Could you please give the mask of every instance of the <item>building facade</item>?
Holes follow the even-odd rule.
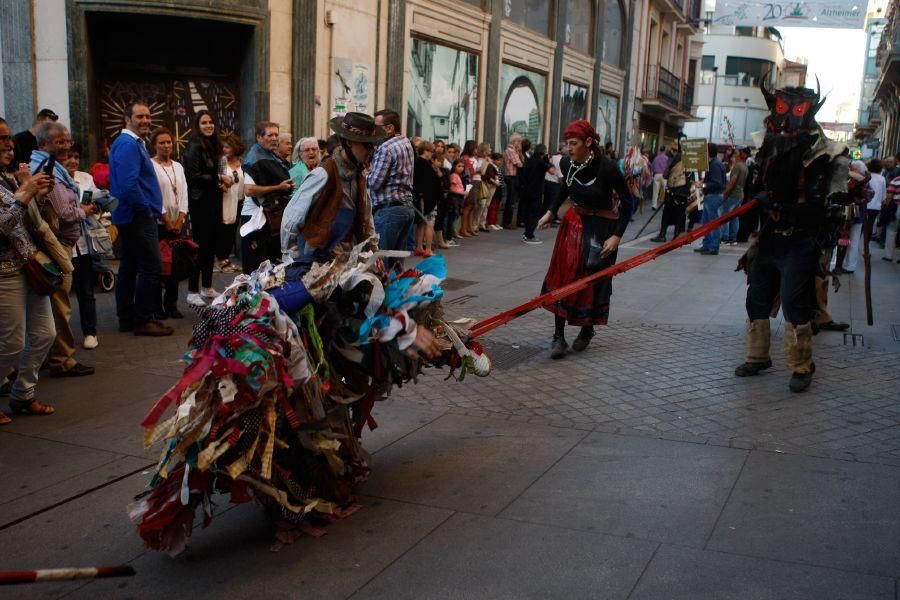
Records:
[[[686,124],[685,132],[688,137],[706,138],[717,144],[755,146],[752,133],[764,130],[763,120],[769,111],[758,84],[763,80],[772,86],[793,85],[804,85],[806,72],[805,65],[785,60],[781,36],[776,29],[768,27],[741,27],[707,24],[702,35],[703,46],[697,95],[696,116],[702,120]]]
[[[879,74],[874,96],[877,103],[880,120],[877,126],[876,133],[880,140],[880,155],[884,156],[890,154],[895,155],[900,152],[900,9],[897,2],[890,2],[885,14],[885,22],[876,51],[875,62]]]
[[[39,108],[54,108],[93,159],[101,156],[121,127],[121,108],[136,97],[149,103],[155,124],[167,125],[175,134],[178,150],[188,140],[193,116],[201,107],[213,111],[223,130],[236,131],[249,140],[255,121],[272,120],[296,135],[326,136],[330,117],[353,110],[371,113],[389,107],[404,115],[404,133],[460,143],[472,138],[501,148],[513,131],[554,146],[565,124],[576,118],[591,119],[605,140],[621,147],[639,124],[655,119],[655,135],[670,135],[690,117],[694,66],[690,38],[697,25],[689,16],[694,0],[178,0],[33,0],[5,3],[0,19],[0,111],[17,131],[26,128]],[[653,35],[644,35],[643,26],[654,25]]]
[[[654,152],[659,145],[669,145],[679,136],[686,124],[695,119],[695,91],[700,62],[702,41],[696,38],[700,25],[702,0],[644,0],[639,3],[641,9],[634,33],[636,41],[636,58],[634,66],[636,81],[634,93],[637,98],[634,109],[636,142],[647,150]]]
[[[880,154],[882,141],[881,118],[879,104],[876,100],[876,90],[882,77],[877,60],[877,55],[883,33],[888,21],[884,18],[887,4],[884,0],[875,0],[869,4],[865,29],[866,33],[866,46],[863,61],[863,77],[861,87],[856,128],[854,132],[854,137],[859,140],[861,153],[864,158],[869,158]]]

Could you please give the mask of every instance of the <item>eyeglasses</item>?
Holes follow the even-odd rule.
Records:
[[[10,135],[0,135],[0,142],[9,142],[12,140],[12,136]]]

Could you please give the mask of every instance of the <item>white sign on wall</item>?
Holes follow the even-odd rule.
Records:
[[[717,0],[713,17],[713,25],[750,26],[839,28],[863,29],[865,22],[868,0],[808,0],[804,1],[790,0],[769,1],[761,0]]]

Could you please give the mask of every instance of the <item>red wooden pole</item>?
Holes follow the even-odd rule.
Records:
[[[519,306],[481,321],[473,327],[470,338],[478,337],[519,317],[537,308],[552,304],[563,298],[574,294],[603,279],[618,275],[657,258],[671,251],[695,241],[734,218],[747,212],[757,205],[757,200],[750,200],[734,210],[710,222],[657,247],[559,288],[535,298]]]
[[[121,565],[119,566],[79,568],[44,569],[34,570],[0,572],[0,585],[5,585],[46,581],[52,581],[130,576],[136,575],[133,567],[129,565]]]

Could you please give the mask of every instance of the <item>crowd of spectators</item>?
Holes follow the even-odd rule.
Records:
[[[178,153],[175,135],[165,127],[153,127],[148,105],[136,101],[124,107],[123,128],[109,149],[108,160],[81,171],[82,150],[51,109],[40,110],[30,128],[13,136],[6,122],[0,118],[0,329],[0,377],[6,377],[13,412],[50,415],[53,408],[34,399],[38,371],[45,366],[53,378],[92,375],[95,369],[75,359],[76,345],[70,322],[73,290],[77,299],[83,349],[99,347],[94,289],[103,264],[97,254],[97,230],[107,231],[117,240],[119,265],[115,281],[116,309],[120,331],[142,336],[169,336],[174,330],[163,321],[185,317],[178,306],[180,281],[188,279],[187,303],[201,305],[217,297],[212,273],[252,273],[265,261],[282,261],[289,250],[281,223],[293,196],[326,185],[328,178],[317,174],[343,143],[337,134],[325,140],[304,136],[295,144],[276,122],[258,122],[250,149],[237,135],[221,131],[211,111],[197,111],[186,146]],[[373,116],[379,142],[355,148],[334,173],[357,172],[371,211],[367,214],[384,250],[406,250],[424,258],[497,230],[523,228],[522,242],[537,245],[537,220],[560,202],[562,145],[553,151],[514,132],[502,152],[471,139],[462,144],[404,136],[400,113],[385,108]],[[756,174],[749,148],[731,148],[721,161],[718,147],[709,144],[710,169],[695,187],[685,168],[678,141],[652,155],[634,147],[620,160],[610,143],[599,151],[613,159],[625,175],[635,213],[647,202],[652,210],[663,210],[661,231],[653,241],[664,242],[671,226],[676,236],[699,221],[707,222],[753,198]],[[900,156],[855,163],[854,171],[865,176],[867,205],[845,236],[847,249],[838,258],[837,271],[854,272],[858,258],[858,242],[867,215],[874,241],[884,247],[884,261],[895,261],[900,199]],[[754,226],[751,212],[740,226],[737,220],[706,236],[698,252],[715,256],[720,246],[744,241]],[[28,282],[37,257],[46,257],[59,272],[49,293],[37,293]],[[697,188],[703,189],[702,210],[696,210]],[[0,425],[11,420],[0,412]],[[96,202],[105,193],[107,203]]]

